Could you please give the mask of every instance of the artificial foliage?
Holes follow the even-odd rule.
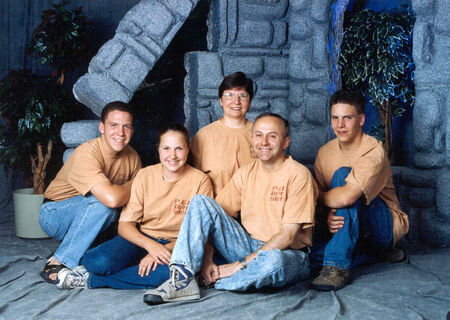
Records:
[[[59,76],[58,81],[62,84],[64,81],[64,75],[66,71],[75,69],[86,56],[88,45],[87,30],[87,26],[90,22],[83,13],[81,6],[71,11],[65,7],[70,1],[65,1],[60,4],[54,4],[52,9],[44,10],[42,16],[42,21],[35,29],[27,51],[40,57],[40,64],[48,63],[54,67],[53,76]]]
[[[59,135],[60,129],[63,123],[71,118],[73,114],[71,110],[73,102],[65,89],[56,83],[54,78],[34,75],[30,70],[25,70],[10,71],[7,76],[0,81],[0,115],[4,120],[0,128],[0,162],[15,169],[23,170],[26,176],[33,177],[33,186],[35,193],[43,193],[46,168],[51,156],[53,148],[61,145]]]
[[[378,136],[384,143],[385,149],[390,157],[392,153],[392,116],[396,117],[401,116],[405,109],[413,106],[415,94],[413,81],[414,65],[412,58],[412,33],[416,14],[409,10],[403,11],[392,11],[376,12],[369,10],[363,10],[353,14],[344,33],[340,55],[339,64],[344,88],[357,89],[369,97],[371,103],[378,108],[381,118],[382,124],[374,129],[378,132]]]

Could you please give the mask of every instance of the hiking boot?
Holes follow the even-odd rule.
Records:
[[[405,252],[401,249],[396,247],[392,247],[387,253],[387,260],[390,262],[395,263],[402,262],[406,260],[406,256]]]
[[[90,274],[85,268],[84,266],[80,265],[71,270],[67,268],[60,271],[58,274],[56,286],[60,289],[86,288],[86,282]]]
[[[325,291],[336,291],[341,289],[347,285],[350,281],[350,272],[346,270],[341,269],[334,266],[324,266],[320,272],[321,274],[312,281],[311,286],[313,289]]]
[[[155,305],[169,302],[191,300],[195,300],[200,298],[200,291],[197,282],[192,274],[182,266],[176,265],[172,265],[170,268],[170,278],[158,287],[158,288],[147,291],[144,295],[143,301],[150,305]]]

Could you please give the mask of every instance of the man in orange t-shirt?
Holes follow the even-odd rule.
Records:
[[[79,265],[79,261],[101,231],[105,230],[114,220],[118,213],[118,209],[127,203],[130,195],[132,181],[141,166],[141,161],[135,150],[128,145],[133,133],[133,116],[130,108],[127,104],[118,101],[107,104],[102,111],[99,127],[100,137],[86,142],[77,148],[63,166],[46,190],[44,203],[40,210],[40,225],[47,234],[62,242],[51,258],[46,263],[41,275],[45,281],[56,285],[57,279],[57,273],[64,268],[72,269]]]
[[[380,141],[363,133],[362,128],[365,121],[364,106],[364,96],[352,91],[338,91],[330,99],[331,115],[331,125],[337,137],[320,148],[314,166],[316,179],[320,189],[319,202],[326,207],[331,209],[324,220],[325,230],[316,229],[311,257],[313,262],[317,260],[323,266],[319,276],[312,283],[312,288],[319,290],[339,290],[350,282],[350,269],[356,265],[375,261],[378,256],[389,254],[391,261],[401,261],[405,256],[401,250],[392,246],[408,232],[408,217],[400,208],[392,180],[392,174],[389,161]],[[363,254],[355,254],[362,251]]]
[[[284,151],[289,146],[288,122],[280,116],[272,113],[265,113],[257,117],[253,125],[252,134],[252,146],[259,159],[240,168],[217,197],[217,202],[207,196],[199,195],[194,196],[189,205],[172,254],[170,266],[171,278],[156,289],[150,290],[144,295],[144,302],[151,305],[175,301],[199,299],[200,294],[197,282],[193,275],[200,269],[206,284],[214,284],[215,288],[224,290],[245,291],[250,288],[279,287],[304,279],[309,276],[309,264],[308,247],[312,242],[312,228],[314,224],[314,212],[318,190],[314,180],[308,169],[290,157],[286,157]],[[227,263],[217,266],[213,261],[213,247],[220,253]],[[232,217],[237,217],[239,210],[242,226]]]

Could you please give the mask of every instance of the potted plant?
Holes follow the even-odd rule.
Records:
[[[416,14],[409,10],[404,11],[376,12],[369,10],[363,10],[352,15],[348,26],[345,30],[338,63],[342,77],[343,87],[357,89],[369,97],[370,101],[378,110],[381,117],[382,126],[377,135],[383,142],[385,150],[390,159],[392,154],[392,117],[399,117],[408,108],[413,106],[415,94],[413,80],[414,64],[412,58],[412,32]]]

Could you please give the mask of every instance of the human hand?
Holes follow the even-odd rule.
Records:
[[[241,269],[241,264],[238,260],[237,262],[221,265],[218,267],[219,271],[219,279],[226,278],[231,276],[237,272]]]
[[[166,246],[159,243],[155,241],[151,241],[147,246],[146,249],[149,255],[150,255],[154,258],[157,263],[163,265],[163,264],[167,264],[167,266],[170,262],[171,256],[171,250],[169,250]]]
[[[208,262],[204,262],[201,269],[201,281],[203,285],[208,286],[213,285],[219,278],[219,267],[212,261]]]
[[[343,228],[344,224],[344,217],[335,215],[336,209],[330,209],[329,213],[328,211],[328,216],[327,220],[328,228],[330,233],[336,233],[340,230],[339,229]]]
[[[141,277],[148,276],[150,272],[156,270],[158,264],[154,258],[149,254],[148,254],[143,258],[142,258],[139,264],[139,268],[138,273]]]

